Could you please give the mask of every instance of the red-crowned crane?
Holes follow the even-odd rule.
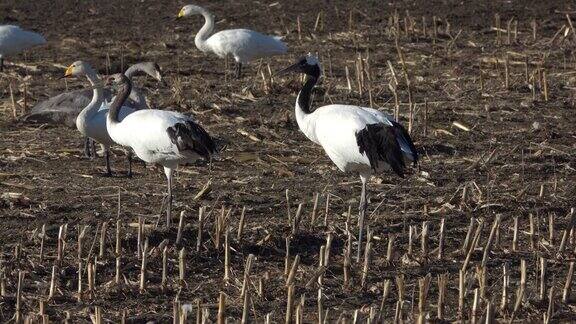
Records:
[[[114,142],[130,149],[142,160],[148,163],[156,163],[162,165],[167,179],[167,219],[171,220],[172,194],[172,184],[173,172],[177,165],[191,163],[201,158],[211,160],[213,156],[217,154],[216,144],[208,133],[190,117],[177,112],[153,109],[139,110],[121,119],[120,108],[130,92],[131,82],[126,76],[119,74],[110,77],[108,80],[119,87],[116,97],[110,106],[106,122],[108,131]]]
[[[301,131],[312,141],[322,146],[327,155],[341,171],[359,174],[362,184],[359,211],[359,226],[357,259],[359,260],[361,253],[365,213],[367,208],[366,189],[368,179],[373,174],[391,170],[399,176],[403,178],[405,169],[405,159],[416,165],[418,158],[418,154],[411,138],[405,128],[390,116],[375,109],[351,105],[335,104],[320,107],[312,110],[310,97],[313,89],[322,74],[317,57],[309,55],[300,59],[294,64],[279,72],[279,74],[294,72],[305,74],[307,78],[297,97],[295,107],[296,120]]]

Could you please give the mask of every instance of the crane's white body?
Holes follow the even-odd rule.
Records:
[[[295,109],[296,119],[300,129],[310,140],[322,146],[328,156],[341,171],[357,173],[360,177],[362,184],[362,191],[360,196],[359,217],[359,227],[357,260],[360,260],[364,221],[367,205],[366,193],[367,181],[373,173],[392,170],[399,176],[404,177],[405,160],[417,162],[417,152],[409,135],[404,128],[387,114],[371,108],[348,105],[334,104],[321,107],[311,111],[311,92],[322,74],[317,58],[310,54],[279,73],[283,74],[289,72],[299,72],[307,75],[306,82],[300,91],[296,100]]]
[[[183,164],[193,162],[201,157],[192,151],[180,151],[177,146],[173,143],[167,133],[167,129],[179,123],[194,122],[191,118],[177,112],[149,109],[151,110],[140,110],[123,117],[120,115],[120,122],[116,124],[107,121],[108,132],[113,141],[118,144],[132,149],[139,158],[148,163],[156,163],[171,169],[176,168],[178,164]]]
[[[209,159],[217,153],[216,145],[208,133],[191,118],[176,112],[150,109],[137,111],[120,120],[118,109],[126,98],[131,86],[129,79],[124,76],[115,77],[115,82],[121,84],[117,97],[111,105],[110,112],[107,118],[107,124],[108,132],[114,141],[121,145],[132,149],[139,158],[148,163],[156,163],[162,165],[167,179],[167,225],[171,218],[172,194],[172,178],[174,169],[180,164],[193,162],[202,157]]]
[[[297,100],[295,112],[297,122],[301,131],[312,141],[322,146],[328,156],[339,169],[344,172],[356,172],[369,176],[373,171],[369,159],[365,153],[360,153],[356,138],[356,134],[370,124],[383,124],[392,127],[393,118],[386,113],[371,108],[349,105],[336,104],[319,107],[307,115],[300,107]],[[406,158],[411,160],[412,152],[407,143],[399,139],[398,142]],[[388,166],[384,161],[380,161],[377,172],[390,170]]]
[[[45,37],[37,33],[21,29],[20,27],[12,25],[0,25],[0,60],[6,56],[17,54],[30,48],[37,45],[42,45],[46,43]]]
[[[281,41],[281,37],[267,35],[248,29],[233,29],[220,31],[213,34],[214,30],[214,18],[212,14],[205,9],[201,7],[193,5],[188,5],[183,7],[178,16],[183,17],[198,14],[202,15],[205,19],[205,23],[195,37],[195,44],[200,51],[205,52],[211,52],[222,58],[228,56],[232,56],[237,63],[245,64],[255,59],[276,55],[285,54],[289,48]]]

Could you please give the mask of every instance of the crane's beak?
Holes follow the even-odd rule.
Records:
[[[277,76],[282,76],[292,72],[299,72],[300,70],[300,63],[296,63],[284,69],[277,72],[276,75]]]
[[[179,19],[183,17],[184,17],[185,13],[184,15],[184,11],[185,10],[181,9],[178,14],[177,17],[177,19]]]

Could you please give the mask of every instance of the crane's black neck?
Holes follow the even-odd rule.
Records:
[[[131,91],[132,85],[130,80],[125,75],[121,75],[122,80],[119,87],[118,92],[114,99],[109,108],[109,112],[108,117],[112,122],[117,123],[119,122],[119,113],[120,109],[128,97]]]
[[[311,96],[313,88],[317,83],[320,75],[319,70],[307,73],[307,77],[306,81],[304,85],[299,93],[297,101],[300,108],[304,113],[309,114],[312,112],[311,107]]]

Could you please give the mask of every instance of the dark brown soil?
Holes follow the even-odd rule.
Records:
[[[37,313],[41,300],[51,321],[59,322],[69,315],[73,322],[88,322],[98,306],[105,321],[119,322],[124,311],[128,322],[172,322],[174,300],[194,306],[197,298],[215,322],[220,291],[227,296],[226,318],[239,323],[242,313],[241,286],[246,258],[250,254],[257,256],[251,273],[249,318],[261,323],[270,312],[272,322],[283,322],[286,313],[285,238],[290,236],[290,263],[298,253],[301,259],[295,279],[294,304],[304,301],[301,313],[305,323],[317,321],[318,283],[307,284],[318,267],[320,249],[331,233],[330,263],[321,284],[329,323],[341,318],[370,317],[371,306],[378,318],[385,280],[392,279],[382,316],[392,322],[398,298],[397,278],[404,275],[405,291],[401,315],[406,322],[415,322],[419,313],[419,279],[432,275],[425,310],[430,321],[437,321],[438,275],[448,273],[445,320],[458,320],[458,276],[467,254],[460,252],[472,217],[484,227],[467,269],[464,319],[471,319],[474,290],[479,287],[476,273],[496,215],[502,220],[486,266],[486,288],[478,307],[478,317],[483,316],[490,301],[499,320],[540,322],[548,307],[548,298],[539,301],[539,257],[548,259],[547,287],[554,286],[555,311],[552,320],[574,321],[575,298],[570,293],[562,300],[569,264],[574,261],[575,239],[572,231],[561,250],[562,234],[571,230],[570,212],[576,205],[576,108],[574,104],[576,33],[569,26],[566,13],[576,19],[575,5],[565,1],[223,1],[202,3],[218,17],[217,29],[247,27],[268,33],[284,35],[291,54],[248,66],[241,81],[231,78],[231,64],[226,75],[224,61],[196,50],[192,36],[202,24],[201,17],[177,21],[175,17],[183,3],[175,1],[35,1],[3,0],[0,4],[0,21],[42,32],[50,44],[7,60],[8,66],[0,81],[0,243],[0,275],[6,291],[0,299],[0,319],[7,322],[16,312],[18,272],[24,273],[21,296],[21,318]],[[228,145],[219,162],[182,167],[176,175],[173,227],[166,231],[160,212],[166,181],[160,168],[137,163],[133,179],[125,178],[126,162],[120,150],[114,150],[113,177],[103,177],[103,160],[87,161],[81,153],[81,139],[77,130],[54,126],[26,124],[13,119],[8,83],[12,82],[16,100],[21,100],[26,81],[29,105],[66,90],[86,87],[85,80],[59,81],[64,67],[78,59],[89,61],[103,73],[120,71],[121,67],[142,60],[156,60],[162,68],[170,86],[161,88],[150,79],[138,79],[138,84],[147,87],[153,107],[189,112],[212,134]],[[370,105],[392,113],[395,105],[388,60],[397,72],[401,122],[408,125],[409,95],[395,41],[396,35],[409,78],[414,117],[412,135],[421,154],[420,166],[403,180],[386,173],[372,179],[370,185],[369,227],[373,232],[371,261],[365,284],[361,288],[362,264],[352,263],[350,286],[343,288],[343,252],[347,242],[347,206],[353,206],[349,229],[355,238],[359,183],[357,176],[340,173],[317,145],[307,140],[299,130],[292,113],[300,78],[274,78],[272,85],[261,77],[286,66],[299,56],[312,51],[319,55],[326,74],[315,96],[314,106],[334,103]],[[224,248],[215,249],[215,221],[223,210],[230,213],[231,280],[224,282]],[[147,288],[139,292],[140,262],[136,254],[138,219],[142,218],[149,244]],[[86,265],[98,255],[101,223],[108,222],[104,257],[98,257],[95,291],[88,292]],[[123,285],[114,284],[115,264],[114,245],[117,218],[121,221]],[[78,233],[88,224],[82,254],[84,294],[78,302]],[[359,93],[355,63],[360,55],[367,60],[369,74],[363,94]],[[158,244],[168,239],[168,282],[164,290],[160,290],[162,259]],[[527,278],[523,302],[513,311],[520,282],[520,260],[527,262]],[[292,236],[287,216],[286,189],[292,217],[302,202],[300,230]],[[208,217],[203,228],[203,244],[197,253],[198,210],[205,205]],[[62,262],[55,260],[60,225],[68,224]],[[508,306],[501,309],[503,266],[509,272]],[[185,283],[178,281],[178,251],[185,248]],[[422,222],[428,222],[428,260],[421,253]],[[53,264],[57,266],[57,289],[53,299],[47,300]],[[175,244],[179,212],[186,211],[182,242]],[[437,259],[441,219],[445,219],[444,256]],[[235,239],[240,215],[245,206],[246,226],[241,240]],[[310,224],[315,192],[320,194],[316,225]],[[518,247],[513,249],[514,218],[518,219]],[[386,260],[389,237],[394,237],[392,260]],[[43,257],[40,261],[41,227],[46,225]],[[437,36],[433,37],[432,16],[439,18]],[[494,27],[496,14],[500,14],[500,39]],[[554,241],[550,240],[549,219],[554,219]],[[352,91],[348,91],[345,67],[350,71]],[[412,226],[415,237],[409,254],[409,233]],[[330,208],[325,218],[325,200],[330,194]],[[506,56],[508,60],[509,86],[506,90]],[[426,36],[422,29],[422,17],[426,18]],[[208,182],[210,188],[194,199]],[[536,40],[530,22],[536,22]],[[188,318],[196,319],[196,306]],[[315,30],[318,12],[323,13]],[[397,11],[398,27],[392,20]]]

